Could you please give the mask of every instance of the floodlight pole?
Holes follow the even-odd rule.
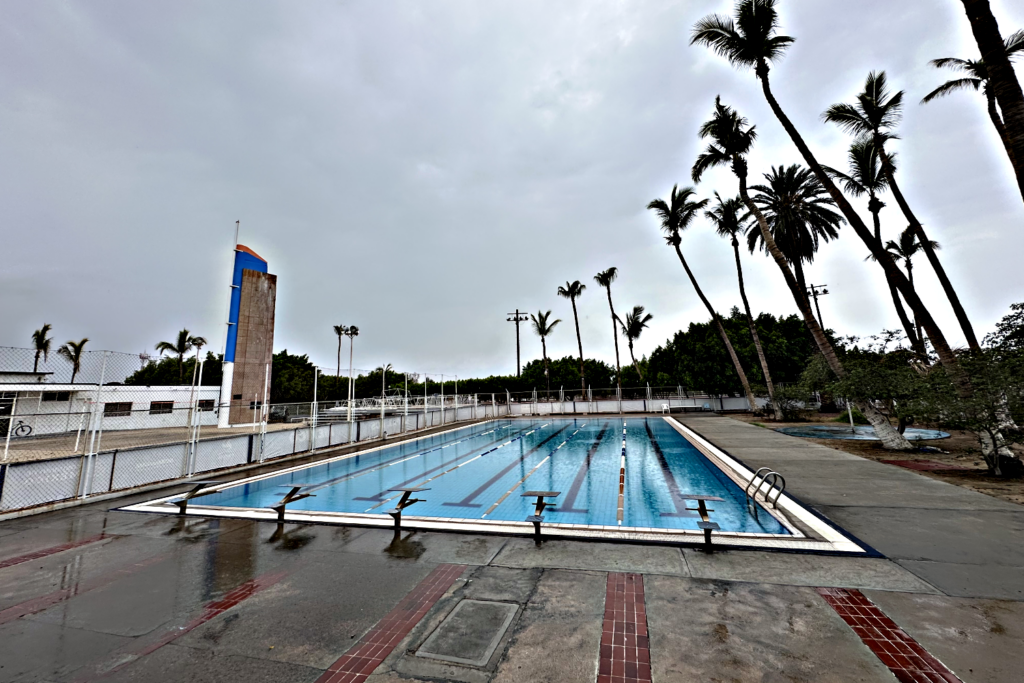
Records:
[[[521,313],[518,309],[513,313],[508,313],[507,321],[515,323],[516,329],[517,355],[517,378],[521,377],[520,344],[520,338],[519,323],[528,320],[528,315],[525,313]]]
[[[823,296],[829,294],[828,290],[826,289],[827,285],[819,285],[809,284],[807,293],[811,295],[814,301],[818,317],[819,326],[824,330],[825,329],[822,320],[818,298],[819,296]]]

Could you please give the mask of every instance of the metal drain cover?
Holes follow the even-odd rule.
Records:
[[[478,667],[485,667],[516,614],[519,606],[515,604],[467,599],[460,602],[416,652],[418,656]]]

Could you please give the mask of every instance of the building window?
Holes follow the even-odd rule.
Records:
[[[260,410],[262,407],[262,402],[258,401],[251,401],[249,405],[249,409],[252,410]]]
[[[150,405],[150,415],[167,414],[172,414],[174,405],[173,401],[153,401]]]
[[[215,402],[213,399],[198,400],[198,407],[199,411],[206,412],[210,412],[214,410]]]
[[[70,400],[71,392],[59,392],[61,391],[54,392],[43,392],[42,397],[42,401],[47,402],[66,402]]]
[[[131,416],[132,402],[109,402],[104,404],[104,417],[112,417]]]

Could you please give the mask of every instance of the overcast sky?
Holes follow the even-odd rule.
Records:
[[[696,129],[710,114],[716,93],[756,124],[760,137],[750,161],[752,183],[773,164],[798,163],[800,157],[767,107],[753,75],[688,42],[690,28],[702,15],[731,9],[727,1],[432,1],[174,2],[5,0],[0,6],[0,203],[3,207],[0,278],[0,345],[29,346],[31,331],[49,321],[57,342],[88,336],[91,348],[140,352],[186,327],[222,349],[235,221],[241,220],[241,242],[265,257],[278,278],[276,348],[308,354],[319,364],[333,367],[336,347],[332,324],[358,324],[355,366],[369,368],[387,361],[404,370],[480,375],[515,372],[515,336],[507,311],[549,309],[565,321],[548,342],[552,357],[576,353],[570,302],[555,296],[557,285],[579,278],[588,288],[579,303],[584,352],[614,362],[606,298],[592,276],[613,264],[621,273],[612,290],[619,311],[642,303],[655,317],[636,349],[647,354],[677,330],[708,317],[645,205],[678,183],[689,185],[689,169],[700,148]],[[822,162],[844,168],[848,138],[819,119],[828,104],[852,99],[870,69],[883,69],[909,95],[898,151],[902,188],[933,239],[980,337],[1024,294],[1024,206],[980,95],[964,92],[922,107],[919,98],[948,77],[926,63],[942,56],[978,56],[960,1],[792,0],[781,3],[782,31],[798,40],[772,74],[776,95]],[[824,246],[807,277],[832,291],[821,303],[825,324],[842,334],[867,335],[899,325],[877,264],[862,262],[867,250],[848,227],[838,241]],[[710,300],[723,313],[739,301],[731,248],[700,220],[684,237],[682,248]],[[796,310],[774,262],[743,252],[748,291],[754,310],[788,315]],[[964,340],[923,257],[914,273],[934,314],[955,344]],[[1024,4],[992,0],[1004,36],[1024,25]],[[697,187],[702,196],[736,194],[736,179],[727,171],[715,171]],[[889,239],[906,225],[889,198],[882,225]],[[540,341],[523,327],[523,361],[540,356]]]

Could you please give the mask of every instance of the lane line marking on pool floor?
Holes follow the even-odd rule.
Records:
[[[470,452],[454,458],[451,461],[443,462],[439,465],[429,469],[410,479],[398,483],[395,487],[419,481],[424,477],[434,472],[473,454],[471,450]],[[391,496],[383,500],[381,496],[385,495],[391,491],[389,490],[378,492],[378,493],[371,497],[366,497],[356,496],[351,500],[366,501],[375,501],[381,504],[390,500],[392,500],[398,496]],[[478,454],[469,461],[462,464],[467,464],[478,457],[494,451],[503,446],[512,442],[510,441]],[[526,436],[533,432],[532,431],[511,440],[513,441]],[[319,490],[323,486],[319,486],[309,490]],[[447,470],[450,471],[457,468],[457,467]],[[371,510],[375,508],[370,508],[367,511]],[[442,474],[446,474],[447,472],[442,472]],[[429,479],[426,481],[430,481],[433,479]]]
[[[449,473],[482,457],[488,454],[496,451],[514,442],[524,438],[538,430],[534,429],[529,431],[494,448],[479,454],[471,459],[424,481],[418,483],[421,486]],[[369,512],[402,495],[398,494],[388,498],[364,511]]]
[[[626,456],[626,422],[623,422],[623,433],[620,463],[619,486],[618,496],[617,515],[617,523],[620,527],[623,523],[624,517],[624,490],[625,478]]]
[[[484,436],[498,431],[498,427],[489,431],[469,436],[461,439],[457,441],[414,454],[408,457],[395,460],[390,460],[383,463],[332,479],[327,480],[315,485],[306,491],[311,493],[315,492],[336,484],[346,482],[364,475],[382,470],[388,467],[402,463],[473,439],[479,436]]]
[[[466,565],[440,564],[387,614],[362,636],[356,645],[338,659],[317,679],[315,683],[362,683],[391,653],[422,619],[427,613],[461,576]]]
[[[496,509],[507,497],[527,480],[534,473],[553,456],[555,452],[561,448],[579,432],[584,427],[586,422],[575,431],[556,447],[547,456],[508,491],[495,502],[480,518],[484,518]]]

